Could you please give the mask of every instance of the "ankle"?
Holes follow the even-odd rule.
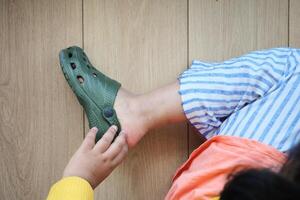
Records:
[[[120,88],[117,95],[114,107],[122,127],[122,130],[124,127],[124,131],[128,131],[127,129],[129,124],[131,132],[134,127],[131,126],[137,125],[136,126],[137,128],[143,130],[138,130],[145,132],[149,128],[147,122],[146,124],[145,116],[143,110],[143,106],[144,108],[143,102],[141,102],[140,95],[137,95],[132,93],[128,91],[123,88]]]
[[[151,130],[152,128],[150,116],[151,116],[151,112],[149,111],[149,107],[148,103],[145,99],[144,96],[146,95],[138,94],[140,95],[135,95],[131,96],[130,104],[129,106],[132,113],[136,116],[143,128],[145,133]]]
[[[148,125],[143,114],[143,109],[141,108],[145,107],[140,100],[139,95],[136,95],[122,88],[118,91],[114,106],[123,131],[128,135],[128,142],[130,146],[131,147],[135,145],[146,133],[148,130]]]
[[[164,120],[162,117],[161,110],[156,103],[156,98],[152,93],[148,93],[146,94],[136,95],[133,100],[133,104],[135,109],[137,109],[135,112],[139,118],[144,127],[146,132],[150,131],[156,128],[161,127],[163,123],[164,125]]]
[[[141,95],[136,95],[133,100],[136,101],[134,108],[137,108],[136,112],[143,122],[144,126],[147,131],[164,126],[164,125],[176,123],[181,122],[186,120],[181,104],[181,98],[178,93],[179,85],[178,81],[173,83],[165,86],[148,93]]]

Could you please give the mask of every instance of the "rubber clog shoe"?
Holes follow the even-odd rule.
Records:
[[[118,127],[117,136],[121,130],[121,126],[117,117],[116,111],[113,107],[116,96],[121,84],[116,81],[111,79],[100,72],[95,68],[93,66],[84,52],[81,48],[76,46],[73,46],[66,49],[61,50],[59,54],[60,64],[65,77],[68,83],[75,94],[78,100],[83,107],[87,116],[90,128],[94,127],[98,127],[98,132],[96,138],[96,142],[100,139],[110,126],[115,125]]]

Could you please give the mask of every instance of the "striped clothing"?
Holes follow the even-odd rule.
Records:
[[[208,138],[217,135],[221,135],[238,136],[255,140],[274,147],[283,152],[288,150],[300,140],[300,49],[282,48],[275,48],[266,50],[250,52],[251,53],[220,63],[211,63],[200,61],[193,61],[191,67],[179,76],[180,86],[179,92],[181,96],[183,109],[187,117],[193,126],[202,134]]]

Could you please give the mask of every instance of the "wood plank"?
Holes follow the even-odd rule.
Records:
[[[300,1],[298,0],[290,0],[290,14],[289,12],[290,17],[289,28],[290,28],[289,33],[289,44],[291,47],[300,48],[300,20],[299,22],[300,16]]]
[[[103,72],[120,81],[125,88],[137,93],[145,92],[176,80],[177,75],[186,68],[187,58],[187,2],[179,0],[168,0],[164,1],[154,0],[85,0],[84,5],[84,47],[94,64]],[[149,199],[163,199],[171,184],[171,178],[177,168],[187,157],[187,130],[185,124],[168,127],[149,133],[135,149],[131,151],[127,159],[97,190],[95,199],[128,199],[132,200]]]
[[[27,1],[19,1],[1,0],[0,6],[0,106],[0,199],[20,200],[45,199],[51,184],[61,177],[64,168],[70,156],[83,139],[83,117],[81,108],[65,81],[60,69],[58,59],[58,53],[60,49],[72,44],[81,44],[82,34],[81,18],[82,0],[59,0],[41,1],[37,0]]]
[[[205,0],[201,1],[193,0],[189,0],[189,62],[193,59],[199,59],[209,61],[222,61],[245,53],[252,50],[288,45],[288,0],[247,0],[217,1]],[[199,139],[190,130],[189,141],[190,152],[199,144]]]

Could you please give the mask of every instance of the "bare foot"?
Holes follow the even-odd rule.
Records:
[[[117,94],[116,99],[114,105],[114,109],[116,110],[117,116],[121,125],[122,131],[123,129],[127,136],[127,140],[129,147],[132,147],[136,145],[141,138],[145,135],[148,130],[148,129],[145,116],[143,116],[141,110],[142,110],[140,106],[146,106],[144,105],[139,105],[139,103],[136,98],[137,96],[129,92],[123,88],[120,88]]]
[[[117,94],[114,106],[119,120],[121,124],[121,127],[127,135],[127,141],[130,148],[137,144],[144,135],[149,131],[156,128],[161,127],[167,124],[178,123],[186,120],[181,104],[181,98],[178,92],[179,88],[179,84],[177,81],[165,86],[144,94],[139,95],[135,95],[127,91],[121,87]]]

